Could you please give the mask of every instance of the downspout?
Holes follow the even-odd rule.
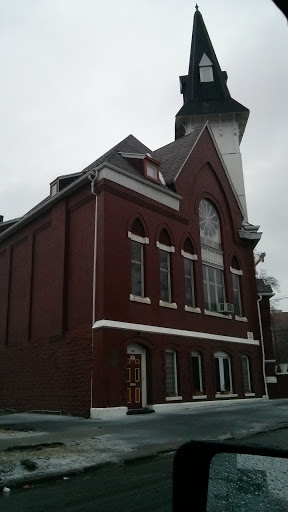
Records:
[[[266,373],[265,364],[265,352],[264,345],[263,332],[261,315],[260,310],[260,303],[262,300],[263,296],[259,294],[259,299],[257,299],[257,305],[259,324],[260,332],[260,336],[262,352],[262,356],[263,374],[265,390],[265,397],[269,399],[269,398]]]
[[[95,191],[95,186],[98,176],[98,171],[92,169],[90,175],[89,173],[88,178],[91,182],[91,192],[95,197],[95,208],[94,231],[94,245],[93,268],[93,281],[92,286],[93,290],[92,307],[92,326],[91,349],[91,365],[90,388],[90,411],[93,406],[93,363],[94,341],[94,333],[93,326],[95,322],[95,317],[96,295],[96,280],[97,274],[96,270],[97,256],[97,226],[98,222],[97,207],[97,194]]]

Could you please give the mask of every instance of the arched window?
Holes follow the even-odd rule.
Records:
[[[138,218],[134,220],[131,229],[132,230],[128,232],[128,236],[131,241],[131,289],[130,300],[133,300],[142,302],[151,303],[150,299],[147,297],[145,297],[145,252],[144,250],[145,244],[149,244],[149,239],[145,235],[145,231],[142,222]]]
[[[203,268],[204,304],[206,312],[222,312],[225,300],[223,254],[221,244],[221,235],[219,218],[216,210],[214,206],[210,201],[203,199],[199,205],[199,220],[201,243],[201,253]]]
[[[231,362],[229,354],[225,352],[219,351],[214,354],[215,365],[215,369],[216,391],[218,393],[229,393],[227,394],[233,393],[232,382]]]
[[[184,263],[185,290],[185,310],[195,310],[195,297],[194,274],[194,268],[193,261],[197,260],[197,256],[194,252],[191,240],[187,238],[184,244],[184,250],[180,251],[183,257]]]
[[[244,393],[248,394],[252,392],[251,380],[250,369],[250,362],[248,356],[244,355],[245,356],[241,356],[242,375],[243,379]]]
[[[193,351],[191,355],[192,359],[192,375],[193,391],[193,395],[196,394],[202,394],[203,392],[203,388],[202,367],[202,358],[200,352],[196,351]]]
[[[165,353],[166,380],[166,398],[178,397],[177,369],[177,358],[175,350],[166,350]]]
[[[162,306],[177,307],[172,301],[172,290],[171,267],[171,253],[175,252],[175,248],[172,245],[170,237],[166,229],[163,229],[160,234],[159,239],[157,242],[157,246],[159,250],[160,276],[160,300],[159,304]]]
[[[234,311],[236,319],[243,319],[243,314],[241,294],[241,277],[243,273],[239,266],[238,260],[237,260],[235,256],[232,261],[232,265],[230,268],[230,270],[232,274],[233,294],[234,300]]]

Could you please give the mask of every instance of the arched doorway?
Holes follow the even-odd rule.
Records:
[[[145,348],[137,344],[130,344],[127,348],[127,368],[126,372],[127,394],[127,405],[128,409],[141,409],[147,407],[147,383],[146,360],[146,352]]]

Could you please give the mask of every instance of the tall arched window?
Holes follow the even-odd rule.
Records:
[[[221,312],[221,306],[225,301],[223,254],[221,244],[221,238],[220,225],[218,215],[214,206],[210,201],[204,199],[200,201],[199,210],[199,220],[201,243],[201,253],[203,268],[204,302],[205,310],[209,312]]]
[[[195,296],[194,273],[194,268],[193,261],[197,260],[197,256],[194,252],[191,241],[188,237],[185,241],[183,250],[180,251],[183,257],[184,267],[185,289],[185,310],[191,311],[189,310],[195,311]]]
[[[176,304],[172,302],[172,276],[171,253],[175,252],[175,247],[172,245],[170,237],[165,227],[161,232],[159,237],[159,241],[157,241],[157,246],[159,250],[160,276],[160,300],[159,302],[160,306],[170,307],[177,308]]]
[[[232,384],[232,380],[231,363],[230,356],[225,352],[219,351],[214,354],[215,362],[215,369],[216,391],[218,393],[233,393]]]
[[[203,388],[202,367],[202,358],[200,352],[196,351],[193,351],[191,355],[192,361],[192,375],[193,391],[193,395],[202,393],[203,395]]]
[[[131,231],[128,232],[128,236],[131,241],[131,287],[130,300],[141,302],[152,303],[148,297],[145,297],[145,254],[144,250],[145,244],[149,244],[149,239],[145,237],[145,233],[144,228],[141,221],[137,217],[134,221],[131,228]]]
[[[230,268],[232,275],[233,293],[235,318],[239,320],[246,320],[243,316],[242,302],[241,295],[241,277],[243,273],[239,266],[239,265],[238,261],[235,256],[232,261],[232,265]]]

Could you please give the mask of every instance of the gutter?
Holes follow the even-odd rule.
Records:
[[[269,398],[267,382],[267,379],[265,365],[265,352],[264,345],[263,332],[261,315],[260,310],[260,302],[262,301],[263,295],[259,293],[259,297],[257,300],[257,306],[259,323],[260,331],[260,339],[262,351],[262,363],[263,373],[265,392],[266,398],[270,399]]]
[[[0,236],[0,242],[1,242],[25,226],[35,218],[50,209],[53,204],[58,202],[85,183],[91,174],[90,169],[84,175],[60,192],[41,203],[35,207],[28,213],[21,217],[19,221],[3,232]],[[149,187],[156,189],[180,201],[182,197],[163,186],[155,184],[144,178],[132,174],[104,161],[103,163],[91,170],[95,173],[97,170],[97,176],[102,169],[108,168],[144,184]]]

